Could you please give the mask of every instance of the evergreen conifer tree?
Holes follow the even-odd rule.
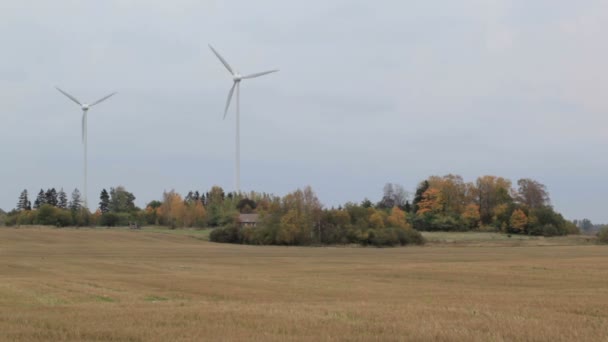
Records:
[[[46,203],[51,205],[53,206],[57,206],[58,204],[58,195],[56,190],[54,189],[56,188],[50,188],[52,189],[48,189],[45,195],[46,199]]]
[[[27,210],[31,210],[31,203],[28,198],[28,193],[26,189],[24,189],[20,194],[16,209],[19,211]]]
[[[68,202],[67,195],[63,189],[62,187],[58,194],[58,200],[57,207],[63,209],[67,209],[68,207]]]
[[[82,207],[82,200],[80,192],[77,188],[72,192],[71,199],[69,206],[69,209],[73,211],[79,211]]]
[[[100,197],[99,208],[102,214],[104,214],[110,211],[109,207],[110,205],[110,197],[106,189],[104,188],[101,192]]]
[[[42,205],[46,204],[46,197],[45,193],[43,189],[40,189],[40,190],[34,203],[34,209],[39,209]]]

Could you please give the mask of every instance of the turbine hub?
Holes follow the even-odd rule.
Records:
[[[85,111],[89,110],[90,106],[87,104],[83,104],[82,107],[83,110]]]
[[[233,75],[233,78],[234,82],[240,82],[242,79],[243,78],[241,74],[237,73]]]

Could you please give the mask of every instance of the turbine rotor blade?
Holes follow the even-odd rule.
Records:
[[[67,97],[80,106],[82,106],[81,102],[76,99],[76,98],[64,91],[58,87],[55,87],[57,90]]]
[[[226,68],[231,74],[234,74],[234,72],[230,65],[228,63],[213,47],[209,44],[209,47],[212,51],[218,58]]]
[[[225,119],[229,108],[234,91],[238,83],[236,82],[235,81],[231,89],[230,90],[228,95],[223,119]]]
[[[252,75],[243,76],[242,79],[249,79],[258,77],[272,73],[280,71],[278,69],[276,70],[272,70],[258,73],[250,74]]]
[[[89,105],[89,107],[95,106],[96,105],[108,99],[117,93],[118,92],[114,92],[100,99]]]

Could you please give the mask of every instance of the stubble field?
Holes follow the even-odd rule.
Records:
[[[348,247],[305,248],[238,246],[205,242],[205,232],[165,233],[161,231],[91,230],[34,228],[0,228],[0,341],[122,341],[283,340],[416,341],[608,341],[608,247],[594,245],[583,239],[567,240],[516,240],[497,238],[485,245],[481,235],[470,239],[474,242],[443,243],[449,236],[427,236],[431,242],[428,246],[384,249]]]

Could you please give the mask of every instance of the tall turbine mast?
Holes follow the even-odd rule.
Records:
[[[273,70],[251,74],[244,76],[232,68],[229,64],[211,45],[208,46],[211,50],[230,73],[233,80],[233,85],[229,92],[225,107],[224,118],[225,120],[234,93],[236,89],[236,135],[235,162],[236,166],[235,175],[235,189],[237,193],[240,193],[240,121],[240,84],[242,80],[255,78],[279,71],[280,70]]]
[[[87,155],[88,145],[87,122],[88,112],[90,108],[106,100],[112,96],[116,94],[116,91],[96,101],[91,104],[83,104],[77,99],[73,96],[64,91],[58,87],[56,87],[57,90],[81,107],[82,112],[81,127],[82,142],[84,147],[84,202],[84,207],[88,209],[87,177],[88,169],[88,159]]]

